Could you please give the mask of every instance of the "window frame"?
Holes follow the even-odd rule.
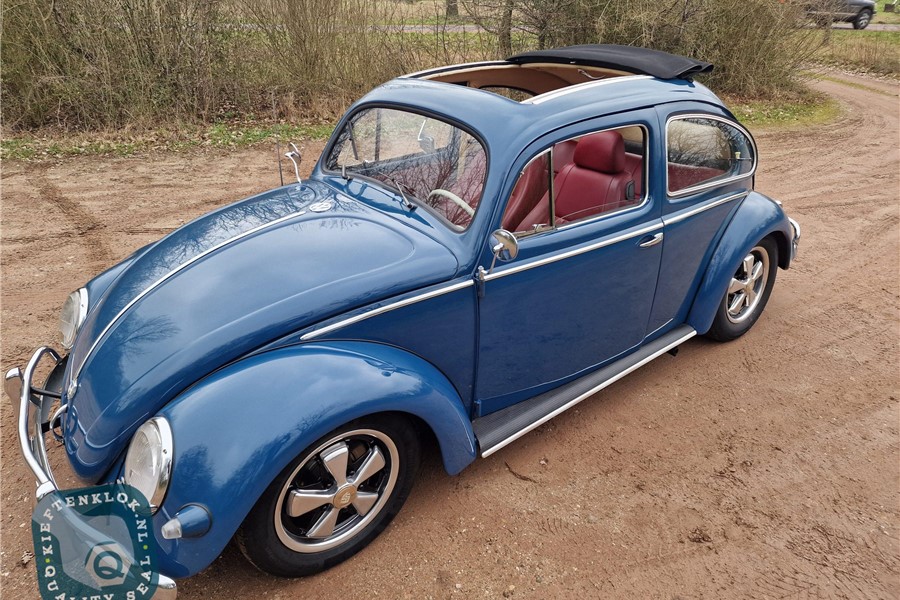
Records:
[[[671,115],[666,119],[664,137],[664,148],[666,187],[666,193],[669,198],[681,198],[698,192],[738,181],[742,179],[754,176],[758,165],[758,150],[755,140],[748,130],[736,121],[722,116],[709,113],[694,112]],[[668,167],[670,163],[668,158],[669,146],[669,126],[673,121],[691,119],[706,119],[720,122],[733,127],[741,133],[749,140],[753,153],[753,163],[750,170],[746,173],[735,175],[721,179],[712,179],[699,184],[678,190],[673,192],[669,186],[670,181]]]
[[[649,200],[649,176],[650,130],[648,126],[642,123],[629,123],[590,131],[555,141],[529,159],[519,172],[504,205],[504,209],[501,213],[501,222],[517,184],[526,169],[536,160],[546,153],[550,153],[548,164],[549,176],[549,183],[550,225],[545,229],[540,229],[521,232],[511,232],[518,239],[527,239],[536,235],[565,230],[569,228],[596,221],[610,216],[622,214],[627,211],[643,208]],[[643,131],[642,178],[642,195],[639,203],[596,215],[559,226],[556,225],[555,206],[556,197],[555,180],[555,174],[553,168],[553,150],[556,145],[561,144],[601,132],[630,128],[635,126]]]

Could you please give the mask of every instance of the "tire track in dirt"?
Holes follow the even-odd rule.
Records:
[[[32,163],[27,166],[26,171],[43,198],[58,208],[65,218],[71,222],[72,226],[64,233],[55,237],[73,238],[85,250],[89,263],[96,268],[105,268],[115,257],[105,238],[105,226],[90,213],[75,201],[68,197],[48,178],[46,172],[49,166]],[[22,238],[10,237],[8,241],[35,241],[32,236],[23,236]]]

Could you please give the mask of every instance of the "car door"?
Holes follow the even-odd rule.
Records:
[[[655,302],[648,327],[649,334],[660,333],[684,321],[711,256],[726,225],[739,204],[752,189],[752,180],[756,165],[756,149],[752,138],[746,130],[726,115],[711,113],[708,106],[695,103],[680,103],[659,109],[660,127],[666,131],[665,197],[662,203],[665,240]]]
[[[479,303],[479,350],[477,367],[475,417],[493,412],[561,384],[635,349],[643,341],[651,309],[661,256],[662,224],[656,190],[648,188],[648,166],[651,148],[660,143],[654,136],[655,113],[650,110],[630,114],[629,120],[606,120],[565,130],[544,141],[520,173],[499,223],[516,233],[519,254],[514,261],[495,264],[489,273],[490,251],[485,257]]]

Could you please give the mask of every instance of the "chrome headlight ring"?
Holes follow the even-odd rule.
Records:
[[[63,305],[59,320],[59,326],[61,337],[61,344],[65,350],[71,350],[78,333],[86,318],[88,309],[88,293],[86,288],[80,288],[70,294]]]
[[[138,428],[129,444],[124,463],[124,482],[141,492],[149,502],[152,514],[156,513],[163,501],[170,481],[174,451],[172,430],[168,420],[163,417],[153,417]]]

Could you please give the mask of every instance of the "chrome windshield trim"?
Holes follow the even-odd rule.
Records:
[[[647,226],[629,233],[624,233],[617,236],[552,256],[531,261],[502,270],[495,271],[485,276],[485,282],[562,260],[581,254],[589,252],[649,233],[660,229],[664,226],[662,222]]]
[[[350,317],[308,332],[300,337],[301,342],[312,339],[339,329],[379,315],[448,293],[469,287],[475,284],[474,280],[469,279],[441,288],[420,294],[401,300],[380,306]]]
[[[736,199],[746,197],[750,192],[741,192],[726,197],[704,203],[682,213],[676,215],[670,218],[663,216],[663,222],[666,226],[674,224],[689,218],[695,215],[732,201]]]
[[[665,353],[698,334],[693,328],[690,332],[643,359],[637,363],[606,380],[588,391],[581,394],[555,410],[511,435],[495,445],[482,452],[480,457],[485,458],[496,452],[533,430],[576,405],[582,401],[619,380]]]
[[[693,186],[674,191],[669,190],[669,179],[668,168],[666,174],[666,190],[669,198],[678,198],[721,185],[734,182],[745,178],[754,176],[758,166],[758,149],[755,140],[750,132],[737,121],[718,115],[710,113],[683,113],[668,117],[665,124],[664,140],[666,152],[668,153],[669,124],[673,121],[693,118],[698,119],[707,119],[721,122],[736,128],[749,139],[753,152],[753,165],[748,173],[735,175],[722,179],[715,179]]]
[[[124,306],[99,334],[78,366],[73,372],[72,380],[77,381],[84,366],[112,328],[134,305],[166,281],[189,266],[224,247],[267,228],[272,227],[304,214],[308,211],[300,210],[250,229],[221,242],[187,260],[164,275],[151,284]]]
[[[630,82],[649,79],[655,79],[651,76],[647,75],[631,75],[627,76],[612,77],[594,81],[590,81],[573,85],[541,94],[521,102],[521,104],[532,104],[537,105],[547,101],[553,100],[563,96],[581,91],[585,89],[598,87],[612,84]]]

